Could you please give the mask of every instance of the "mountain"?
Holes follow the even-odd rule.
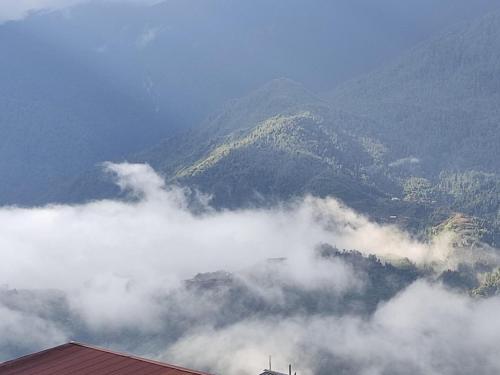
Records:
[[[216,203],[238,206],[257,197],[286,198],[307,193],[336,196],[348,204],[379,219],[408,217],[406,209],[412,207],[411,215],[429,223],[457,212],[480,216],[485,222],[484,234],[493,243],[499,243],[499,180],[500,165],[497,148],[500,143],[500,112],[497,107],[500,97],[500,14],[492,13],[471,23],[462,24],[418,46],[388,66],[337,88],[325,102],[290,80],[276,80],[230,105],[207,121],[199,133],[202,142],[196,142],[197,134],[188,135],[189,145],[203,143],[204,147],[187,147],[185,154],[180,148],[185,142],[172,139],[142,154],[139,160],[150,163],[173,181],[195,186],[212,194]],[[174,150],[175,158],[169,157],[169,150]],[[406,205],[402,213],[400,209],[401,204]]]
[[[190,186],[210,195],[212,204],[218,208],[235,208],[270,205],[311,194],[318,196],[334,196],[350,206],[382,222],[399,222],[406,227],[422,228],[427,225],[431,211],[424,205],[395,198],[402,194],[402,190],[386,172],[384,150],[370,138],[355,136],[345,129],[347,124],[357,124],[366,120],[335,109],[299,84],[291,80],[282,78],[274,80],[244,97],[230,102],[220,111],[209,117],[202,126],[166,139],[156,146],[127,158],[131,162],[147,163],[164,176],[168,183]],[[61,195],[68,201],[80,201],[85,199],[110,197],[119,194],[116,187],[100,171],[94,170],[75,180]]]
[[[19,23],[26,30],[78,55],[84,60],[130,84],[137,90],[145,91],[158,109],[174,116],[183,125],[197,123],[229,99],[242,96],[252,89],[276,77],[285,76],[304,83],[315,90],[325,90],[348,79],[367,72],[441,29],[462,19],[471,19],[496,6],[489,0],[476,0],[473,5],[467,0],[419,1],[415,0],[400,4],[391,0],[379,0],[375,8],[371,0],[317,0],[306,2],[299,0],[254,0],[250,2],[236,2],[229,0],[170,0],[166,1],[78,1],[79,5],[57,12],[39,12]]]
[[[463,24],[427,42],[421,44],[392,64],[364,77],[345,84],[335,90],[330,96],[332,105],[357,115],[366,117],[374,121],[362,123],[356,129],[359,133],[372,135],[389,148],[395,160],[415,160],[425,175],[436,176],[443,170],[457,171],[470,170],[499,173],[500,169],[497,148],[500,141],[500,112],[498,106],[500,99],[500,13],[493,13],[468,24]]]
[[[476,239],[496,244],[500,241],[498,160],[496,149],[500,136],[497,104],[499,92],[494,76],[500,64],[498,50],[486,48],[500,42],[500,17],[494,13],[470,24],[464,24],[419,46],[385,68],[339,87],[326,101],[291,79],[276,79],[243,97],[229,102],[224,107],[207,118],[200,126],[165,139],[157,145],[128,157],[128,161],[148,163],[165,176],[167,182],[190,186],[210,195],[215,206],[232,208],[271,204],[309,194],[320,196],[333,196],[378,221],[396,223],[419,233],[431,233],[433,228],[460,213],[470,216],[479,226]],[[117,195],[117,190],[98,172],[91,172],[70,183],[61,196],[70,201]]]
[[[500,101],[500,13],[492,13],[471,23],[460,25],[441,35],[416,47],[391,65],[337,88],[330,96],[329,101],[334,107],[371,120],[357,123],[351,130],[356,134],[373,137],[389,151],[391,174],[397,174],[407,199],[422,202],[438,202],[457,211],[479,216],[491,224],[489,237],[493,243],[499,244],[500,212],[500,160],[497,155],[500,142],[500,113],[498,105]]]
[[[239,2],[216,0],[201,2],[194,0],[170,0],[147,6],[136,2],[86,2],[60,11],[31,13],[26,19],[0,24],[0,176],[0,204],[41,204],[61,199],[60,193],[74,178],[103,160],[119,160],[149,147],[178,130],[191,128],[231,98],[240,97],[275,77],[286,76],[302,82],[315,90],[322,91],[372,69],[445,25],[480,14],[492,7],[489,0],[479,0],[472,5],[464,0],[445,0],[439,4],[432,2],[399,5],[391,0],[380,1],[375,12],[363,11],[374,7],[369,0],[352,1],[347,0],[303,2],[292,0]],[[309,101],[292,90],[267,109],[256,101],[268,101],[264,92],[256,92],[253,99],[232,108],[233,113],[221,112],[229,118],[219,120],[221,135],[227,135],[228,126],[240,129],[276,115],[294,114]],[[184,153],[201,159],[208,136],[184,141],[177,147],[188,147],[193,151]],[[174,156],[168,155],[162,163],[175,165]],[[251,108],[260,105],[258,112]],[[350,35],[348,44],[344,35]]]
[[[0,89],[0,186],[0,204],[35,204],[42,203],[46,194],[69,179],[73,178],[100,161],[120,159],[147,146],[157,139],[169,135],[168,119],[156,117],[154,111],[109,76],[102,73],[85,64],[81,59],[27,32],[16,23],[0,26],[0,78],[2,82]]]

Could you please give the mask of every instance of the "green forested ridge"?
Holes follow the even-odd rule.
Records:
[[[498,105],[500,101],[500,14],[493,13],[469,24],[462,24],[431,40],[416,47],[391,65],[359,79],[343,85],[330,94],[330,101],[335,107],[373,120],[369,122],[359,123],[353,131],[357,134],[374,136],[387,148],[393,161],[387,165],[392,174],[396,174],[403,188],[405,200],[424,203],[433,206],[445,206],[453,210],[480,217],[486,227],[485,237],[495,244],[499,243],[500,188],[499,179],[500,165],[498,147],[500,143],[500,113]]]
[[[368,138],[360,139],[341,127],[340,123],[364,121],[346,113],[334,110],[297,83],[287,79],[277,79],[246,97],[232,102],[219,113],[211,117],[201,129],[169,140],[137,156],[137,160],[147,162],[160,171],[170,180],[195,186],[214,195],[213,202],[220,206],[236,206],[265,203],[271,201],[310,193],[321,196],[334,195],[357,208],[378,210],[389,199],[385,187],[391,185],[384,174],[379,172],[382,167],[383,152],[375,141]]]
[[[493,14],[471,24],[461,26],[417,47],[388,67],[338,88],[325,101],[290,79],[274,80],[243,98],[234,100],[208,118],[202,126],[169,138],[127,160],[149,163],[169,181],[195,187],[212,195],[214,205],[221,207],[235,207],[266,204],[307,194],[337,197],[350,206],[382,222],[396,223],[417,233],[433,233],[432,229],[461,212],[481,229],[472,232],[478,239],[493,244],[499,244],[499,164],[497,148],[500,140],[500,111],[497,107],[500,85],[495,77],[500,67],[500,16]],[[73,186],[92,185],[80,179]]]

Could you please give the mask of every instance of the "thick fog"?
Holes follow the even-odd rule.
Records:
[[[58,205],[34,208],[4,207],[0,209],[0,247],[3,253],[0,268],[0,353],[2,359],[73,339],[122,349],[176,363],[220,373],[254,374],[266,365],[267,354],[274,354],[277,367],[293,362],[300,374],[327,374],[331,368],[353,374],[489,374],[500,370],[495,348],[500,329],[496,318],[500,312],[500,299],[476,300],[450,291],[430,281],[417,281],[367,315],[336,309],[342,299],[367,287],[366,276],[339,259],[322,259],[315,251],[318,245],[327,244],[392,258],[405,257],[420,265],[443,262],[452,256],[453,249],[446,236],[431,244],[420,243],[394,227],[377,225],[332,199],[307,198],[274,208],[215,212],[210,206],[210,198],[176,187],[165,187],[163,181],[148,165],[108,164],[106,168],[122,189],[128,191],[129,199],[122,201],[96,201],[81,205]],[[186,287],[184,281],[200,273],[221,270],[233,274],[217,273],[221,288],[210,287],[211,279],[198,278],[194,286]],[[310,313],[306,306],[318,302],[326,302],[330,308]],[[290,305],[290,292],[298,299]]]

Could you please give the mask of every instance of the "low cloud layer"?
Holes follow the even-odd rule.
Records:
[[[420,374],[424,375],[451,374],[496,374],[500,368],[500,360],[497,354],[497,339],[500,334],[500,324],[495,317],[500,311],[500,298],[481,301],[471,301],[468,297],[456,295],[439,287],[422,282],[418,282],[381,307],[368,319],[351,316],[325,316],[299,317],[282,320],[251,320],[242,322],[220,330],[209,328],[205,331],[197,331],[187,336],[170,348],[165,357],[200,366],[213,362],[225,373],[257,374],[266,364],[267,354],[280,352],[280,357],[276,358],[276,368],[285,370],[288,363],[294,363],[297,373],[307,375],[316,373],[361,374]]]
[[[367,316],[358,307],[363,290],[376,290],[365,275],[343,259],[322,259],[314,252],[321,243],[383,257],[405,257],[420,265],[446,261],[453,250],[445,236],[433,244],[422,244],[392,226],[380,226],[331,199],[308,198],[270,209],[216,211],[210,208],[207,197],[196,197],[197,214],[191,210],[193,195],[178,187],[165,187],[162,179],[147,165],[109,164],[108,169],[121,188],[128,191],[131,199],[126,201],[105,200],[79,205],[59,205],[36,208],[0,207],[0,286],[0,355],[4,357],[73,339],[112,346],[219,373],[252,374],[263,366],[268,354],[274,353],[283,366],[292,361],[297,364],[300,374],[327,373],[328,365],[355,374],[486,374],[500,370],[500,365],[494,354],[494,345],[500,329],[494,318],[500,313],[500,303],[497,298],[480,302],[448,291],[439,286],[420,281],[381,305]],[[183,282],[199,273],[219,270],[231,272],[199,277],[188,286]]]
[[[316,264],[311,264],[312,251],[318,244],[327,243],[345,249],[356,249],[367,254],[391,257],[405,257],[417,263],[445,260],[451,250],[445,239],[435,244],[424,244],[412,239],[394,226],[380,226],[331,199],[308,198],[273,209],[256,209],[216,212],[200,200],[199,204],[205,205],[205,213],[195,214],[190,211],[185,191],[176,187],[165,187],[161,178],[147,165],[120,164],[108,166],[110,172],[116,175],[118,185],[138,199],[132,202],[108,200],[73,206],[50,206],[38,208],[4,208],[0,210],[0,245],[8,262],[0,264],[0,283],[21,288],[29,288],[35,285],[41,288],[60,288],[63,280],[65,290],[78,289],[84,284],[99,284],[102,278],[111,278],[117,287],[126,281],[148,289],[159,281],[166,285],[174,284],[201,271],[216,270],[237,271],[268,258],[288,257],[291,267],[300,270],[311,265],[309,273],[314,274]]]

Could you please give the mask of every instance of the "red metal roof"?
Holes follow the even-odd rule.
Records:
[[[0,375],[25,375],[29,374],[44,375],[115,375],[209,375],[209,374],[142,358],[98,348],[75,342],[71,342],[66,344],[49,349],[0,364]]]

